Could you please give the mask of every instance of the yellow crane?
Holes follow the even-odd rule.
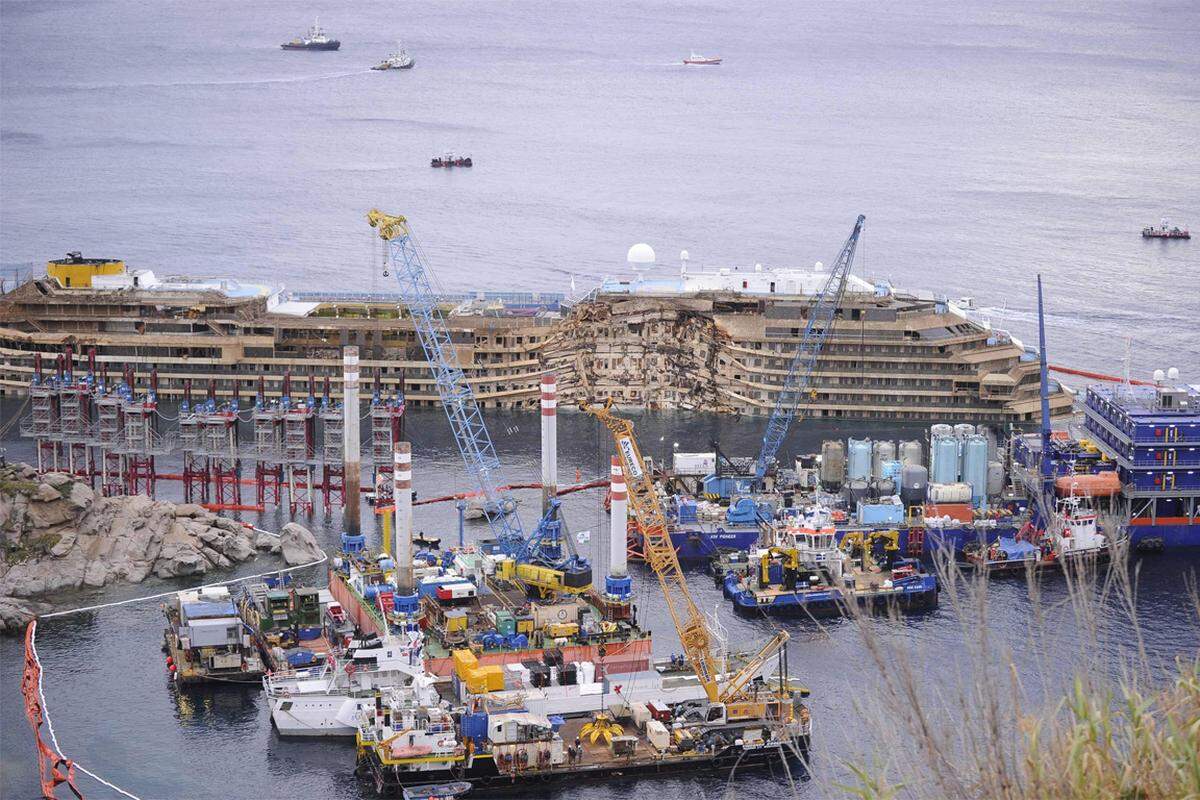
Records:
[[[791,719],[792,696],[790,687],[751,694],[747,688],[768,658],[777,653],[790,638],[786,631],[780,630],[750,661],[722,684],[717,678],[726,665],[718,664],[711,647],[712,635],[706,620],[691,595],[674,547],[671,543],[665,513],[652,482],[644,467],[631,422],[613,413],[611,398],[602,407],[581,402],[581,409],[601,422],[612,434],[627,483],[630,510],[642,533],[645,558],[656,574],[686,655],[703,687],[710,703],[723,703],[730,719],[766,716],[769,710],[784,719]]]

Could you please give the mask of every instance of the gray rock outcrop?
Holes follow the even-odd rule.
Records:
[[[312,562],[319,559],[322,554],[321,548],[310,531],[297,523],[289,522],[281,530],[279,540],[280,547],[284,561],[290,566],[294,566]]]
[[[197,575],[252,559],[260,551],[281,552],[288,564],[307,563],[320,557],[321,550],[309,530],[294,524],[286,525],[280,538],[266,534],[192,504],[174,504],[141,496],[100,497],[86,484],[68,475],[53,473],[41,476],[25,465],[0,466],[0,613],[6,629],[12,621],[28,617],[31,607],[24,599],[81,587],[101,587],[116,581],[140,582],[151,575],[168,578]]]

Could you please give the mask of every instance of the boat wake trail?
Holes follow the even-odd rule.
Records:
[[[229,80],[179,81],[124,83],[90,84],[72,84],[59,87],[65,90],[76,90],[87,91],[111,89],[172,88],[183,87],[229,87],[316,82],[368,74],[370,69],[365,68],[356,70],[316,75],[291,76],[250,80]]]

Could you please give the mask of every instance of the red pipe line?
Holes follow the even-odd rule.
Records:
[[[1098,380],[1121,383],[1124,383],[1124,378],[1090,371],[1075,369],[1049,363],[1048,368],[1052,371]],[[1130,378],[1129,383],[1133,385],[1151,386],[1155,385],[1153,381],[1149,381]]]
[[[466,499],[479,496],[483,493],[479,491],[472,491],[414,501],[414,506]],[[606,478],[561,488],[557,491],[559,496],[593,488],[599,488],[609,485],[610,479]],[[498,487],[498,491],[503,491],[523,489],[541,489],[541,483],[531,483],[527,484],[514,484]],[[394,511],[394,506],[378,506],[374,509],[376,514],[388,513]]]

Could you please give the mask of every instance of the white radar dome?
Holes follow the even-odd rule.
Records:
[[[817,261],[814,266],[814,271],[818,272],[823,270],[824,268],[823,262]]]
[[[1167,370],[1167,379],[1173,381],[1179,379],[1180,373],[1177,367],[1172,367]]]
[[[627,254],[627,262],[635,266],[642,265],[653,265],[656,261],[656,256],[652,247],[645,243],[638,243],[630,247]]]
[[[1165,378],[1165,372],[1161,369],[1156,369],[1153,373],[1153,378],[1156,383],[1161,383]]]

